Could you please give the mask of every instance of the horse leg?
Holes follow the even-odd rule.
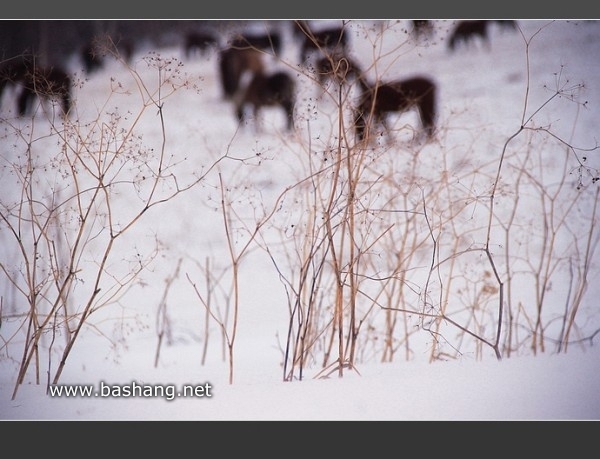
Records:
[[[286,100],[281,103],[281,105],[287,118],[287,122],[286,126],[288,131],[293,130],[294,128],[294,104],[292,101]]]
[[[27,87],[23,87],[17,101],[17,104],[19,116],[24,116],[31,112],[32,108],[33,101],[35,97],[35,93]]]
[[[236,114],[238,121],[241,125],[245,120],[245,107],[246,103],[242,100],[241,102],[237,104],[236,109]]]
[[[56,77],[54,85],[50,85],[56,87],[56,89],[51,91],[55,93],[57,97],[58,96],[63,113],[63,115],[66,119],[71,108],[72,103],[71,96],[71,81],[70,77],[66,74],[59,73]]]
[[[354,127],[356,138],[360,141],[364,140],[365,134],[366,125],[363,110],[360,108],[355,109],[354,116]]]
[[[71,99],[70,92],[69,90],[65,90],[61,98],[63,113],[65,117],[67,117],[71,107]]]
[[[384,124],[384,115],[378,112],[377,108],[372,106],[372,100],[367,100],[361,105],[355,118],[355,128],[358,135],[358,139],[362,141],[366,140],[368,143],[376,132],[376,127],[381,124]]]
[[[385,141],[388,146],[392,145],[394,138],[393,132],[390,128],[388,118],[385,114],[383,114],[376,118],[377,124],[381,125],[382,131],[382,137],[385,137]]]
[[[420,99],[418,106],[419,113],[423,130],[427,138],[432,138],[434,134],[435,128],[436,109],[435,105],[436,101],[435,91],[435,87],[428,89],[426,94]]]
[[[254,131],[258,134],[262,132],[262,122],[260,115],[261,106],[259,102],[257,102],[253,104],[253,116],[254,120],[253,121]]]

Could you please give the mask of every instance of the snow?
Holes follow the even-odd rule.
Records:
[[[335,155],[349,151],[339,139],[338,93],[333,85],[318,87],[307,68],[298,66],[298,45],[286,28],[283,56],[265,58],[268,69],[285,69],[297,77],[296,131],[287,133],[282,113],[276,108],[264,109],[258,124],[238,125],[232,102],[221,99],[216,51],[187,58],[180,46],[138,49],[130,65],[115,60],[87,78],[76,58],[69,64],[75,75],[75,108],[70,120],[82,136],[78,146],[101,131],[112,144],[93,143],[97,149],[114,149],[130,129],[132,134],[119,154],[134,155],[123,168],[105,166],[112,176],[110,221],[100,199],[68,304],[73,317],[86,306],[110,225],[120,230],[141,212],[140,218],[115,241],[95,305],[100,305],[85,322],[60,375],[58,387],[91,385],[96,396],[48,396],[48,383],[55,375],[66,344],[64,323],[47,329],[40,341],[38,378],[33,360],[13,397],[25,342],[28,309],[25,297],[9,282],[9,275],[24,287],[24,265],[5,220],[0,223],[2,315],[0,353],[0,420],[119,420],[591,420],[600,418],[600,354],[595,333],[600,329],[597,213],[599,155],[596,145],[600,112],[599,59],[600,22],[518,20],[519,30],[490,29],[490,50],[476,40],[449,53],[446,40],[454,21],[437,21],[434,36],[416,41],[406,21],[349,21],[351,56],[366,69],[367,78],[387,81],[419,74],[431,75],[439,88],[438,134],[430,143],[412,137],[419,120],[412,111],[391,119],[392,140],[381,137],[364,151],[354,225],[354,249],[361,252],[356,309],[361,324],[353,366],[337,367],[338,336],[331,332],[335,298],[334,261],[316,242],[323,241],[323,211],[335,183]],[[67,169],[52,161],[63,144],[46,118],[52,107],[47,102],[33,118],[16,117],[9,92],[4,95],[1,114],[2,213],[22,196],[15,164],[25,164],[24,146],[29,138],[38,179],[32,187],[42,204],[74,193]],[[302,370],[284,359],[291,312],[303,262],[309,249],[315,250],[314,264],[307,264],[309,280],[320,280],[312,312],[319,334]],[[349,173],[342,167],[331,219],[341,229]],[[494,268],[503,282],[503,325],[499,360],[489,344],[495,341],[500,290]],[[152,193],[157,204],[142,213],[162,151],[165,179]],[[345,274],[349,268],[351,245],[339,231],[333,237]],[[185,385],[205,388],[196,396],[168,398],[167,387],[181,393]],[[505,148],[495,196],[493,224],[488,235],[490,198]],[[72,219],[50,228],[58,234],[72,234],[79,222]],[[233,340],[232,373],[219,321]],[[391,328],[394,341],[392,357],[383,344]],[[328,339],[333,343],[326,369],[322,364]],[[315,275],[320,256],[326,260],[321,277]],[[94,182],[80,171],[82,190]],[[343,129],[351,131],[349,110],[345,112]],[[239,286],[237,318],[234,330],[235,290]],[[559,342],[571,323],[569,344]],[[110,396],[102,396],[102,384],[111,387]],[[484,249],[489,234],[491,263]],[[349,102],[356,98],[356,87],[350,88]],[[39,288],[51,296],[51,284]],[[211,319],[202,301],[211,303]],[[428,315],[446,313],[437,322]],[[352,299],[347,286],[342,300]],[[410,312],[391,312],[380,305]],[[257,20],[253,32],[267,23]],[[141,266],[139,277],[127,280]],[[487,340],[474,339],[465,329]],[[28,242],[27,225],[21,227]]]

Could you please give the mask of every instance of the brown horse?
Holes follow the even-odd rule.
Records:
[[[255,74],[245,90],[236,107],[236,113],[239,121],[243,122],[245,118],[246,106],[251,105],[255,120],[258,120],[260,110],[264,107],[274,107],[278,106],[282,108],[285,114],[287,122],[286,125],[287,130],[292,130],[294,127],[294,111],[296,95],[296,88],[294,79],[286,71],[279,71],[269,74],[259,72]]]
[[[334,27],[318,31],[312,31],[306,22],[298,22],[297,27],[301,29],[304,33],[301,46],[300,59],[302,63],[306,62],[313,52],[328,52],[332,54],[346,54],[348,46],[348,35],[345,31],[344,27]]]
[[[70,76],[59,67],[44,67],[36,65],[33,57],[27,56],[22,57],[4,62],[0,71],[0,99],[5,89],[9,84],[18,88],[17,107],[19,116],[24,116],[32,113],[33,103],[36,97],[43,100],[60,99],[63,115],[67,116],[72,104],[71,95],[72,82]]]
[[[360,89],[359,100],[354,110],[354,123],[355,131],[359,140],[367,138],[367,127],[379,123],[389,132],[386,121],[388,115],[395,113],[399,114],[415,108],[419,115],[422,129],[428,138],[432,137],[435,129],[436,113],[436,93],[437,89],[435,83],[427,77],[420,76],[389,82],[374,84],[368,83],[363,72],[358,64],[352,59],[346,56],[332,56],[319,59],[316,64],[316,72],[319,83],[322,84],[331,79],[338,84],[357,82]]]
[[[247,72],[256,73],[262,73],[264,69],[262,57],[262,52],[253,48],[239,49],[231,47],[220,52],[219,57],[219,64],[220,76],[223,92],[224,99],[232,99],[239,90],[242,79]]]
[[[419,115],[422,129],[428,139],[432,138],[435,130],[436,114],[436,85],[429,77],[417,76],[400,80],[372,85],[367,84],[363,78],[359,79],[362,91],[355,113],[354,125],[359,141],[368,138],[369,126],[379,123],[388,131],[386,119],[389,114],[395,113],[399,114],[415,108]]]

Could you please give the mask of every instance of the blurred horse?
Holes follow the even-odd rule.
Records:
[[[304,32],[300,51],[300,62],[305,63],[313,52],[328,52],[332,54],[346,54],[348,46],[348,36],[345,32],[344,27],[335,27],[326,29],[319,31],[312,31],[306,22],[298,22],[296,26]]]
[[[515,31],[517,28],[517,23],[513,20],[474,20],[470,21],[461,21],[457,23],[449,38],[448,46],[450,51],[453,51],[461,42],[465,45],[479,37],[486,49],[491,49],[491,45],[489,35],[489,31],[492,24],[496,24],[500,31]]]
[[[416,76],[410,78],[374,84],[369,83],[359,65],[352,58],[345,56],[328,56],[318,60],[315,67],[318,81],[321,85],[330,79],[339,85],[357,82],[360,90],[359,100],[354,109],[354,128],[359,140],[364,140],[367,136],[367,127],[380,123],[388,133],[387,116],[393,113],[399,114],[415,108],[420,118],[422,130],[428,138],[432,138],[434,134],[437,108],[436,104],[437,90],[436,85],[430,78],[423,76]]]
[[[294,129],[294,111],[296,95],[296,87],[294,79],[286,71],[278,71],[271,74],[266,74],[262,72],[255,73],[236,106],[236,113],[239,121],[243,122],[245,118],[246,110],[247,105],[251,106],[255,121],[259,121],[259,116],[260,110],[264,107],[281,107],[286,117],[286,127],[288,131]]]
[[[0,98],[8,85],[12,85],[17,88],[17,108],[19,116],[24,116],[32,113],[34,99],[46,100],[59,99],[63,116],[67,116],[72,105],[71,94],[72,83],[71,78],[65,71],[58,67],[46,67],[38,66],[33,58],[29,56],[23,56],[3,62],[0,70]]]
[[[489,21],[485,20],[471,20],[469,21],[462,21],[458,22],[451,34],[448,43],[448,47],[450,51],[454,51],[459,44],[462,43],[466,45],[477,37],[479,37],[486,48],[490,49],[490,42],[488,32]]]
[[[262,52],[252,48],[239,49],[231,47],[220,51],[219,56],[219,62],[220,78],[223,91],[223,97],[226,99],[232,99],[238,91],[243,77],[248,73],[262,73],[264,69],[262,57]]]
[[[197,32],[189,32],[185,35],[184,42],[184,51],[186,58],[190,58],[194,54],[199,52],[202,56],[211,48],[217,48],[219,44],[217,38],[212,33],[206,32]]]
[[[416,76],[410,78],[372,85],[367,83],[363,77],[359,79],[362,91],[359,101],[355,110],[355,117],[354,121],[355,131],[359,140],[363,140],[368,137],[369,126],[380,123],[388,133],[387,116],[392,113],[402,113],[415,108],[418,112],[422,129],[428,139],[432,138],[435,130],[436,114],[436,96],[437,89],[435,83],[427,77],[421,76]]]
[[[111,54],[116,58],[122,58],[126,63],[130,63],[134,52],[134,45],[132,41],[128,39],[120,39],[116,43],[110,35],[93,37],[89,42],[87,42],[81,50],[80,54],[86,73],[89,75],[103,68],[107,54]]]

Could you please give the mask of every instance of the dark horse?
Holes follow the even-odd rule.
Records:
[[[186,58],[190,58],[193,54],[197,52],[203,55],[211,48],[216,48],[220,45],[217,39],[211,32],[189,32],[185,35],[184,42],[184,51]]]
[[[448,43],[449,50],[453,52],[460,43],[468,44],[471,41],[478,37],[480,38],[486,48],[490,48],[490,43],[488,33],[488,28],[490,21],[484,20],[470,20],[468,21],[462,21],[458,22],[451,34]]]
[[[247,72],[256,73],[262,73],[264,68],[262,57],[262,52],[253,48],[239,49],[230,47],[220,52],[219,57],[219,64],[220,76],[223,92],[224,99],[232,99],[238,91],[243,77]]]
[[[279,56],[281,52],[282,42],[280,35],[274,32],[269,32],[271,33],[254,35],[248,34],[239,34],[231,41],[230,46],[234,48],[243,49],[253,48],[272,53]]]
[[[359,140],[363,140],[368,137],[368,126],[379,123],[388,131],[386,119],[390,113],[401,113],[415,108],[418,112],[423,130],[428,139],[432,138],[435,130],[436,114],[436,85],[430,78],[422,76],[416,76],[410,78],[372,85],[367,84],[363,77],[359,79],[362,91],[355,112],[354,126]]]
[[[134,45],[132,41],[128,39],[121,39],[115,43],[110,35],[95,37],[85,44],[81,51],[81,58],[85,70],[88,75],[93,73],[103,68],[105,61],[106,55],[110,54],[121,57],[126,63],[130,63],[134,52]]]
[[[346,56],[332,56],[319,59],[316,65],[317,78],[321,84],[330,79],[339,84],[357,81],[360,89],[359,100],[355,108],[354,121],[355,131],[359,140],[367,138],[367,127],[379,123],[388,131],[386,117],[393,113],[401,113],[413,109],[418,111],[423,131],[428,138],[432,138],[435,130],[436,114],[436,85],[432,80],[424,76],[420,76],[373,85],[368,83],[361,69],[354,60]]]
[[[300,56],[301,62],[305,62],[313,52],[318,51],[324,52],[328,51],[334,54],[345,54],[348,46],[348,36],[345,32],[344,27],[335,27],[326,29],[319,31],[312,31],[306,22],[299,21],[296,26],[301,29],[303,33]]]
[[[489,35],[489,29],[492,24],[496,24],[499,29],[504,31],[513,31],[517,29],[517,23],[513,20],[473,20],[469,21],[462,21],[458,22],[450,36],[448,44],[449,50],[452,51],[461,43],[465,44],[465,45],[479,37],[485,47],[489,50],[491,47]]]
[[[63,116],[67,115],[71,107],[71,90],[72,84],[70,76],[59,67],[43,67],[37,65],[32,57],[22,55],[22,57],[5,61],[0,70],[0,97],[9,84],[14,86],[18,89],[17,106],[19,117],[31,114],[33,102],[36,97],[42,99],[60,99]]]
[[[244,121],[245,117],[246,106],[251,105],[255,120],[258,120],[259,111],[264,107],[278,106],[282,108],[285,114],[287,120],[286,127],[288,131],[294,128],[294,112],[296,93],[295,81],[286,71],[278,71],[268,75],[262,72],[255,73],[239,101],[236,108],[236,113],[240,122]]]

